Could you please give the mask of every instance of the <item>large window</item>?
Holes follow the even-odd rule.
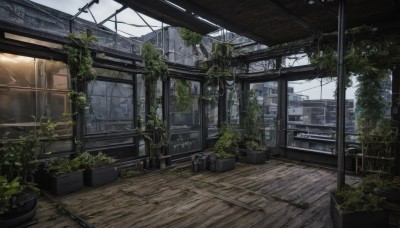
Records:
[[[288,146],[295,147],[335,154],[335,143],[337,104],[335,95],[336,85],[336,78],[319,79],[293,81],[288,83],[288,100],[287,115],[288,113],[287,132]],[[356,87],[355,80],[353,86],[346,89],[346,98],[345,117],[346,142],[354,141],[356,131],[355,116],[355,99],[354,95]]]
[[[226,108],[227,114],[227,122],[230,124],[238,126],[240,124],[239,119],[240,115],[239,104],[239,99],[240,89],[239,84],[235,83],[232,81],[228,81],[227,84],[227,110]]]
[[[219,97],[218,92],[218,88],[217,86],[207,85],[204,90],[203,102],[205,103],[205,110],[207,130],[207,136],[208,138],[217,137],[218,135],[218,101]]]
[[[32,116],[39,118],[43,116],[51,117],[53,121],[58,122],[57,132],[58,136],[70,136],[72,132],[72,126],[63,123],[63,114],[70,114],[70,102],[67,95],[68,91],[68,72],[66,64],[61,62],[2,53],[0,53],[0,135],[10,131],[12,137],[17,137],[21,133],[31,130],[34,125]],[[70,140],[64,141],[60,140],[53,143],[52,152],[72,150],[72,145]]]
[[[176,154],[188,152],[201,149],[201,139],[200,116],[200,109],[199,105],[200,91],[201,87],[199,82],[181,79],[171,79],[170,90],[170,128],[171,132],[170,151],[171,154]]]
[[[255,91],[257,98],[258,103],[263,111],[263,120],[260,124],[260,129],[263,134],[263,140],[264,140],[263,144],[272,147],[276,145],[276,131],[277,121],[278,99],[278,84],[275,80],[271,82],[255,83],[250,84],[250,89]]]
[[[86,134],[92,134],[114,132],[125,132],[134,129],[133,116],[133,84],[126,82],[120,82],[97,80],[87,83],[87,90],[89,105],[86,110]]]

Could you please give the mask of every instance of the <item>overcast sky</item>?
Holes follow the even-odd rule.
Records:
[[[128,8],[123,11],[117,15],[117,20],[121,22],[125,22],[131,24],[139,25],[144,27],[131,26],[119,23],[118,26],[119,34],[124,36],[128,36],[126,33],[130,34],[134,36],[140,36],[151,32],[151,29],[146,26],[142,19],[131,9]],[[78,9],[84,7],[91,0],[32,0],[32,1],[55,9],[69,14],[74,15],[78,12]],[[122,7],[122,5],[112,0],[100,0],[98,4],[94,4],[90,9],[98,23],[102,21]],[[148,24],[155,26],[154,29],[161,28],[161,22],[141,14]],[[93,22],[95,22],[89,12],[87,13],[82,13],[79,17],[86,20]],[[113,22],[108,22],[104,25],[115,31],[115,27]],[[114,21],[114,18],[110,19]]]

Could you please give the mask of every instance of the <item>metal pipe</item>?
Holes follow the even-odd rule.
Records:
[[[156,34],[156,36],[158,36],[157,32],[153,29],[151,25],[149,25],[145,19],[136,11],[134,11],[140,18],[152,31],[152,32]]]
[[[78,13],[77,13],[69,20],[73,20],[77,17],[83,12],[85,12],[85,10],[89,8],[94,4],[96,3],[97,5],[99,2],[99,0],[93,0],[89,3],[88,3],[83,7],[79,9]]]
[[[338,62],[338,67],[337,100],[338,98],[337,104],[338,104],[337,108],[338,112],[337,119],[337,131],[336,133],[337,137],[336,141],[336,145],[338,156],[338,165],[337,182],[337,186],[338,190],[342,190],[344,186],[345,182],[344,157],[345,151],[345,94],[346,78],[345,71],[344,52],[345,22],[346,4],[346,0],[339,0],[339,6],[338,29],[338,50],[337,48],[338,56],[337,58]]]
[[[100,26],[107,22],[109,20],[113,17],[121,12],[127,8],[127,6],[122,6],[121,8],[115,11],[115,13],[114,13],[96,25]]]
[[[73,31],[73,23],[75,18],[79,16],[83,11],[84,13],[86,9],[89,9],[92,5],[96,3],[97,5],[99,2],[99,0],[92,0],[91,2],[86,4],[84,7],[80,8],[79,7],[78,13],[75,14],[69,21],[69,29],[70,31],[68,32],[72,33]],[[94,19],[93,15],[92,16]]]
[[[164,31],[164,23],[162,22],[161,30],[162,28],[161,32],[162,30],[161,35],[161,40],[162,54],[165,55],[164,40],[164,34],[165,36]]]
[[[115,28],[115,32],[117,33],[118,32],[117,23],[117,14],[114,15],[115,19],[115,26],[114,24]]]

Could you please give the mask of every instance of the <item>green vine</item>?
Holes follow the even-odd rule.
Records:
[[[261,126],[263,113],[259,104],[258,103],[256,93],[253,89],[249,91],[249,100],[247,105],[246,106],[246,114],[244,119],[244,123],[245,127],[243,132],[246,142],[246,147],[249,149],[253,149],[259,146],[259,145],[261,141],[261,133],[260,128]]]
[[[150,108],[150,113],[148,116],[147,124],[148,128],[152,129],[152,131],[150,135],[145,134],[144,137],[150,144],[150,152],[149,156],[154,159],[155,158],[159,156],[160,149],[162,150],[168,146],[170,141],[170,136],[168,131],[167,130],[167,125],[157,113],[158,105],[157,105]]]
[[[360,108],[360,112],[358,116],[359,133],[362,135],[367,135],[374,129],[378,127],[383,117],[383,113],[386,102],[383,96],[384,92],[384,84],[388,79],[389,74],[388,69],[391,69],[400,56],[400,35],[383,35],[379,34],[377,29],[369,27],[360,27],[346,31],[346,37],[349,43],[345,48],[345,65],[347,80],[347,86],[351,86],[351,75],[357,76],[359,84],[356,94],[358,108]],[[327,40],[321,39],[314,43],[309,51],[310,62],[318,67],[322,74],[326,76],[335,77],[337,74],[337,55],[336,46]]]
[[[80,110],[84,110],[87,105],[87,101],[86,96],[83,92],[76,92],[71,90],[68,92],[68,96],[73,103],[75,103]]]
[[[155,49],[152,43],[148,42],[145,42],[142,47],[142,52],[141,54],[144,65],[144,70],[146,89],[150,90],[149,91],[150,98],[150,103],[154,106],[156,101],[155,96],[156,98],[156,88],[158,79],[166,80],[169,72],[168,67],[163,56],[162,56],[160,52]]]
[[[96,37],[91,35],[89,36],[84,32],[77,34],[69,34],[68,37],[75,45],[74,47],[69,45],[65,45],[64,48],[65,52],[67,53],[68,63],[73,80],[77,80],[79,82],[94,80],[96,77],[92,70],[93,60],[91,53],[89,49],[89,45],[94,42],[98,39]]]
[[[202,35],[199,34],[188,29],[184,28],[180,28],[179,30],[179,34],[182,40],[186,42],[187,45],[193,45],[193,46],[197,45],[201,43],[203,38]]]
[[[192,105],[191,87],[191,83],[189,80],[177,79],[176,82],[176,93],[177,91],[176,101],[177,107],[179,111],[188,111]]]
[[[218,77],[218,78],[222,76],[224,77],[231,76],[229,69],[231,65],[232,59],[234,56],[234,48],[232,44],[228,42],[220,42],[213,45],[211,53],[211,57],[212,65],[208,70],[206,74],[210,77]]]

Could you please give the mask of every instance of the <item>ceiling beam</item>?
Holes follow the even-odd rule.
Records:
[[[271,40],[268,39],[254,32],[249,30],[246,28],[234,23],[221,18],[198,5],[195,2],[187,0],[168,0],[171,2],[185,9],[189,12],[192,12],[197,15],[228,30],[247,37],[251,39],[260,43],[275,43],[275,41]]]
[[[166,23],[173,26],[181,27],[185,27],[191,30],[204,35],[214,31],[218,29],[218,27],[206,22],[199,19],[194,16],[166,2],[158,0],[154,0],[150,1],[146,0],[113,0],[132,9],[153,18]]]
[[[319,29],[314,26],[313,26],[302,18],[286,8],[282,5],[273,0],[264,0],[267,4],[280,11],[280,13],[284,14],[288,17],[292,19],[293,19],[294,22],[300,25],[306,29],[312,30],[315,31],[319,31]]]

